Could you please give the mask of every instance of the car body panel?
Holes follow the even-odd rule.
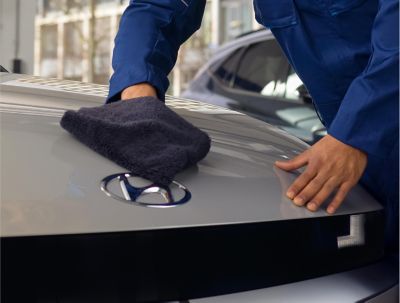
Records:
[[[313,213],[295,206],[284,195],[287,187],[296,175],[277,170],[273,164],[275,160],[291,157],[308,148],[307,144],[275,127],[236,112],[198,102],[168,97],[166,102],[169,107],[197,126],[209,133],[212,139],[212,147],[208,156],[196,166],[188,169],[176,176],[177,180],[188,187],[194,197],[186,204],[175,208],[163,209],[139,207],[112,199],[100,190],[100,181],[105,177],[125,170],[84,146],[59,126],[60,118],[66,109],[77,109],[83,106],[98,106],[104,102],[107,91],[106,86],[1,73],[0,77],[1,169],[1,224],[0,228],[3,248],[7,248],[7,256],[2,259],[8,274],[2,279],[10,301],[20,302],[16,298],[45,298],[49,302],[74,298],[80,301],[95,297],[97,302],[120,301],[130,291],[152,289],[147,281],[156,281],[155,277],[135,277],[141,281],[131,285],[137,269],[153,272],[155,260],[173,264],[184,257],[190,260],[194,252],[181,250],[175,260],[165,259],[162,251],[123,250],[115,252],[114,246],[104,244],[135,245],[134,238],[150,244],[153,238],[143,236],[152,230],[177,231],[195,231],[186,227],[199,227],[230,226],[243,223],[240,229],[253,223],[329,217],[323,210]],[[292,283],[255,290],[199,299],[189,298],[188,302],[356,302],[376,298],[393,302],[397,300],[398,275],[396,261],[385,259],[376,263],[353,270]],[[352,191],[337,215],[373,212],[383,209],[365,190],[358,186]],[[121,277],[106,274],[111,265],[121,266],[121,274],[129,274],[130,279],[121,284]],[[78,284],[91,274],[110,282],[99,287],[91,280],[85,285]],[[21,281],[29,281],[26,289],[33,289],[32,293],[20,291]],[[79,273],[79,279],[67,279],[70,273]],[[110,251],[120,256],[109,261]],[[201,247],[210,254],[214,253],[211,247]],[[30,249],[15,249],[18,243]],[[91,244],[96,253],[89,254]],[[63,252],[69,257],[60,259]],[[132,234],[142,234],[136,238]]]
[[[155,209],[140,207],[114,200],[100,190],[100,182],[105,177],[125,170],[86,147],[59,126],[60,119],[65,109],[76,109],[82,106],[96,106],[102,104],[107,87],[86,85],[89,92],[85,95],[75,88],[79,83],[19,76],[15,79],[5,78],[1,84],[1,111],[2,169],[2,188],[1,237],[109,232],[263,222],[329,216],[323,209],[314,213],[294,205],[283,195],[297,174],[284,172],[274,167],[274,161],[293,157],[307,148],[306,144],[275,127],[238,113],[192,101],[168,98],[167,104],[179,114],[208,133],[213,138],[210,154],[196,166],[192,167],[177,175],[176,180],[188,187],[193,198],[185,205],[169,209]],[[362,187],[355,187],[336,215],[374,211],[382,208]]]

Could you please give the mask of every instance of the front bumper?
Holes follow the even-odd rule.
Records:
[[[396,260],[397,257],[388,257],[379,262],[353,270],[288,284],[256,290],[220,296],[204,298],[195,300],[190,300],[190,303],[209,303],[213,302],[224,303],[252,303],[271,302],[300,303],[304,302],[311,303],[318,303],[322,302],[327,303],[335,303],[339,302],[343,303],[352,302],[384,303],[399,302],[398,281],[399,277],[398,264]]]

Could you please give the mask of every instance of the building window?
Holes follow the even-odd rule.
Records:
[[[110,73],[111,59],[111,46],[110,41],[112,40],[111,35],[111,21],[110,17],[106,17],[102,18],[96,19],[95,32],[95,53],[93,65],[93,69],[94,73],[93,78],[93,82],[97,83],[104,84],[108,83]]]
[[[253,8],[252,1],[246,0],[223,0],[221,3],[221,21],[220,26],[221,28],[222,42],[226,42],[232,40],[236,37],[240,35],[253,29],[252,12]]]
[[[65,79],[76,80],[82,80],[82,75],[83,67],[82,69],[83,51],[83,45],[84,39],[82,35],[82,22],[72,22],[64,24],[64,69],[63,73]]]
[[[35,68],[41,76],[57,76],[69,79],[86,81],[107,84],[110,76],[113,41],[117,29],[112,27],[117,27],[122,11],[129,4],[129,0],[36,0],[38,4],[36,23],[37,31],[41,33],[41,38],[37,40],[36,49],[40,50],[35,62]],[[188,82],[192,79],[200,67],[206,63],[216,46],[252,29],[254,24],[252,12],[252,0],[207,0],[202,26],[182,47],[175,70],[170,77],[176,88],[174,92],[178,94],[187,87]],[[93,23],[92,17],[94,13],[95,19]]]
[[[57,43],[57,25],[45,25],[40,28],[41,32],[40,49],[41,58],[40,63],[40,74],[45,77],[56,77],[57,75]]]
[[[62,5],[60,0],[42,0],[41,5],[43,15],[45,16],[46,14],[56,12],[60,10]]]

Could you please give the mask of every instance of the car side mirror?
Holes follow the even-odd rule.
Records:
[[[308,91],[304,84],[302,84],[295,90],[297,90],[302,101],[306,104],[312,104],[312,100],[311,96]]]

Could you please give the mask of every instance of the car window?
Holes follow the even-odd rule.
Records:
[[[237,72],[235,75],[233,87],[242,90],[261,94],[265,96],[278,97],[298,100],[299,96],[296,88],[301,85],[301,81],[290,66],[281,49],[275,40],[268,40],[250,46],[241,57]]]
[[[243,48],[241,48],[237,50],[226,59],[222,65],[216,70],[215,75],[224,85],[230,87],[233,85],[234,77],[241,58],[243,52]]]
[[[298,100],[300,99],[300,95],[298,90],[296,89],[303,84],[301,80],[295,72],[293,68],[290,68],[290,70],[289,74],[287,78],[285,90],[285,98],[294,100]]]
[[[260,93],[264,95],[279,96],[283,97],[285,92],[285,84],[289,68],[288,64],[277,44],[274,40],[270,40],[254,44],[248,48],[242,58],[235,78],[234,87],[240,89],[253,92]]]

